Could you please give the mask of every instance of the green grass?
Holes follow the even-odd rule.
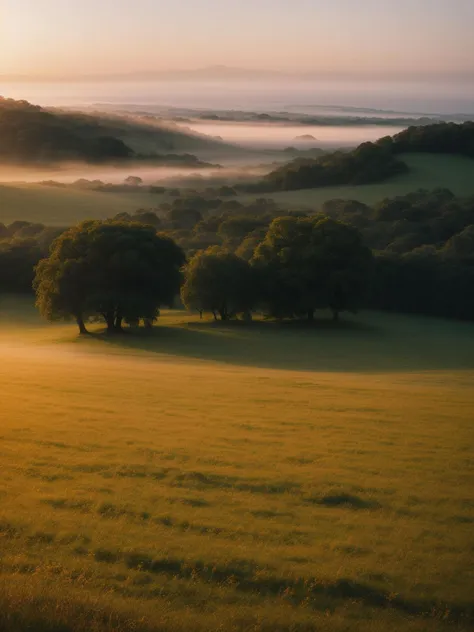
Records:
[[[426,189],[430,190],[441,187],[451,189],[455,195],[463,197],[474,195],[474,160],[460,156],[425,154],[408,154],[399,157],[409,166],[410,171],[380,184],[353,186],[327,187],[316,189],[296,191],[281,192],[271,195],[281,206],[309,206],[317,209],[324,201],[338,198],[343,199],[353,199],[370,205],[378,202],[385,198],[392,198],[401,195],[405,195],[418,189]]]
[[[33,222],[37,222],[52,226],[66,226],[73,225],[86,219],[104,219],[109,218],[120,212],[132,212],[140,208],[147,208],[156,207],[162,200],[163,196],[146,193],[125,193],[119,194],[49,187],[31,184],[0,184],[0,222],[7,224],[19,219]]]
[[[0,630],[45,632],[230,630],[303,631],[438,631],[471,629],[474,621],[472,560],[473,490],[474,325],[370,313],[352,318],[339,328],[317,324],[314,328],[266,323],[216,325],[179,312],[166,312],[156,330],[109,340],[99,333],[79,341],[72,326],[41,324],[30,305],[5,299],[0,305],[0,383],[2,387],[0,509]]]
[[[140,208],[152,208],[157,206],[164,200],[164,196],[146,193],[117,194],[46,187],[32,184],[0,184],[0,222],[9,223],[18,219],[59,226],[72,225],[86,219],[103,219],[108,218],[120,212],[132,212]],[[457,156],[433,155],[422,154],[402,156],[411,168],[410,173],[394,178],[386,183],[353,187],[334,187],[277,193],[266,196],[274,198],[281,206],[291,208],[297,206],[317,208],[326,200],[338,198],[355,199],[371,205],[386,197],[392,197],[406,194],[420,188],[431,189],[442,187],[450,188],[457,196],[474,195],[474,160]],[[243,201],[254,200],[256,195],[239,197]]]

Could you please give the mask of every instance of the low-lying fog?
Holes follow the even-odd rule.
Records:
[[[307,149],[315,147],[332,148],[356,146],[365,141],[374,141],[382,137],[400,132],[404,128],[397,126],[319,126],[289,125],[234,122],[205,121],[193,121],[185,125],[194,131],[211,136],[220,138],[226,142],[240,145],[250,149],[283,149],[289,147],[294,147],[298,149]]]
[[[259,177],[272,170],[272,163],[289,161],[296,156],[281,150],[289,147],[306,150],[317,147],[328,149],[355,146],[365,141],[374,141],[382,136],[395,134],[403,128],[391,126],[320,126],[289,125],[272,123],[249,123],[194,120],[183,125],[184,130],[191,130],[213,137],[220,137],[223,141],[245,148],[246,152],[221,152],[217,149],[207,151],[205,158],[208,162],[223,166],[206,168],[169,166],[139,163],[122,165],[92,165],[81,163],[67,163],[51,166],[8,167],[3,164],[0,168],[0,183],[30,183],[49,181],[71,184],[80,179],[99,180],[105,183],[116,184],[123,183],[128,176],[139,176],[147,186],[151,184],[177,186],[185,179],[209,180],[209,185],[251,177]]]
[[[14,98],[25,99],[44,106],[77,106],[101,103],[115,103],[156,104],[181,107],[223,109],[243,109],[263,111],[279,111],[287,109],[298,111],[316,105],[333,109],[333,105],[361,108],[375,108],[402,112],[425,113],[454,113],[474,111],[474,84],[462,80],[444,81],[379,81],[375,80],[359,81],[313,79],[299,80],[226,81],[217,79],[195,80],[105,81],[101,80],[76,82],[58,81],[53,83],[29,82],[4,82],[0,79],[0,94]],[[336,110],[341,114],[341,107]]]
[[[177,186],[186,179],[209,180],[209,186],[226,182],[236,181],[241,178],[262,176],[273,168],[269,164],[265,166],[233,167],[219,169],[213,168],[191,168],[161,167],[133,165],[121,166],[106,165],[66,164],[49,167],[0,167],[0,182],[10,184],[26,183],[30,184],[50,181],[65,184],[71,184],[81,179],[91,180],[99,180],[105,184],[122,184],[128,176],[139,176],[145,185]]]

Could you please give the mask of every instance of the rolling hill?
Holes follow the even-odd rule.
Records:
[[[351,151],[340,151],[315,158],[298,158],[271,171],[257,186],[263,191],[286,191],[317,188],[338,185],[360,185],[384,182],[409,171],[409,165],[402,159],[402,155],[411,154],[434,154],[474,158],[474,122],[465,122],[460,124],[443,122],[424,126],[413,126],[395,135],[381,138],[376,142],[366,142]]]
[[[131,160],[141,158],[151,159],[157,155],[171,153],[227,147],[224,144],[203,135],[196,134],[173,125],[166,126],[153,117],[127,118],[97,113],[88,114],[58,110],[48,110],[24,101],[0,98],[0,161],[9,164],[42,163],[68,161],[102,162]]]

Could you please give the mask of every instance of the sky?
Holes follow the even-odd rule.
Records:
[[[52,77],[191,69],[217,65],[251,69],[317,73],[326,76],[375,77],[379,78],[440,77],[455,76],[472,80],[474,76],[474,0],[0,0],[0,75],[27,75],[31,77]]]

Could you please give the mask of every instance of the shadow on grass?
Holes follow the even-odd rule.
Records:
[[[392,594],[381,588],[347,578],[342,578],[332,581],[325,581],[315,577],[297,578],[274,576],[271,568],[261,569],[251,560],[233,560],[223,565],[196,560],[192,561],[175,558],[155,558],[146,553],[136,551],[123,554],[101,550],[99,560],[108,563],[124,563],[129,569],[153,574],[169,576],[178,579],[190,579],[213,585],[224,586],[239,592],[250,593],[263,597],[277,597],[284,598],[295,607],[304,604],[318,610],[325,611],[343,603],[354,602],[373,608],[390,609],[412,616],[438,618],[448,622],[456,622],[470,624],[474,621],[473,603],[444,603],[436,600],[404,598],[400,595]]]
[[[470,324],[415,317],[370,313],[359,320],[347,319],[340,322],[318,321],[311,325],[296,322],[280,323],[269,321],[258,321],[247,323],[240,321],[223,322],[198,321],[173,325],[159,324],[150,330],[141,329],[126,331],[123,335],[109,336],[100,333],[90,335],[92,339],[105,342],[111,346],[166,355],[254,367],[310,371],[365,372],[411,372],[429,370],[464,370],[474,368],[474,326]]]
[[[380,504],[377,501],[364,499],[358,496],[344,493],[332,494],[324,496],[320,498],[311,498],[307,500],[312,503],[321,505],[326,507],[335,508],[339,507],[343,508],[359,510],[364,509],[375,509],[380,508]]]

